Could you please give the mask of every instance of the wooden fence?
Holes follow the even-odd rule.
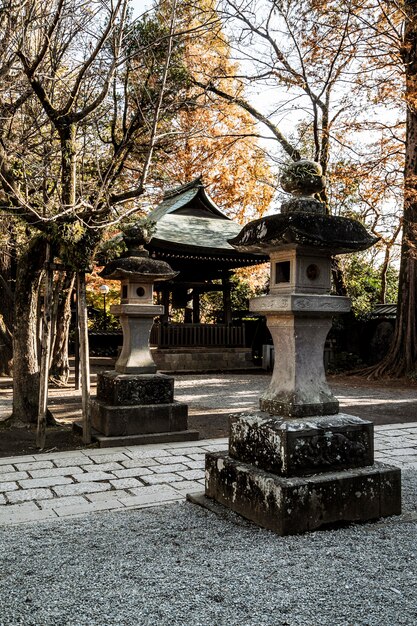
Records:
[[[201,346],[210,347],[245,347],[245,327],[208,324],[172,324],[166,325],[154,324],[151,333],[151,344],[161,348]]]

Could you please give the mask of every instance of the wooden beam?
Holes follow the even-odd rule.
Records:
[[[77,272],[77,305],[79,328],[79,346],[81,370],[82,404],[83,444],[91,444],[91,425],[90,402],[90,379],[89,356],[88,331],[85,276],[85,272]]]
[[[53,272],[48,261],[46,264],[45,276],[44,303],[42,333],[41,348],[40,378],[39,393],[39,403],[36,440],[36,446],[40,449],[44,449],[46,438],[46,428],[48,395],[48,386],[51,343],[52,296],[53,292]],[[46,254],[47,261],[49,260],[50,254],[50,247],[48,243]]]

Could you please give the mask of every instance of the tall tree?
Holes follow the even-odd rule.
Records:
[[[220,205],[233,216],[242,221],[262,215],[268,208],[275,191],[276,177],[263,148],[259,145],[259,132],[251,115],[240,107],[225,100],[215,94],[203,91],[194,84],[198,76],[202,80],[214,73],[225,77],[218,82],[224,89],[233,91],[242,87],[238,79],[230,77],[238,73],[238,64],[231,62],[231,51],[222,29],[222,24],[216,13],[213,0],[200,0],[191,3],[187,0],[181,0],[178,4],[178,30],[180,34],[180,54],[177,60],[182,66],[185,80],[185,101],[172,120],[172,128],[176,138],[166,149],[162,140],[159,155],[159,166],[155,171],[163,185],[182,184],[202,175],[205,184]],[[168,3],[164,0],[159,3],[158,18],[164,21]]]
[[[0,187],[5,200],[2,207],[31,228],[32,235],[27,250],[19,259],[15,295],[14,354],[14,399],[13,416],[15,421],[30,422],[36,420],[39,377],[36,338],[36,319],[38,289],[47,243],[51,246],[52,254],[73,270],[85,270],[92,261],[95,249],[106,227],[139,207],[133,201],[143,196],[154,146],[154,132],[159,120],[165,85],[163,72],[154,85],[153,100],[149,98],[148,84],[152,77],[144,68],[142,82],[133,89],[130,78],[132,62],[146,53],[147,45],[138,41],[134,52],[130,49],[132,26],[128,18],[127,0],[92,1],[86,4],[81,0],[9,0],[0,11],[0,27],[3,37],[0,52],[0,70],[3,80],[0,90],[0,107],[3,118],[0,141]],[[171,22],[165,33],[166,68],[170,62],[175,14],[174,1]],[[143,146],[141,162],[130,158],[139,145]]]

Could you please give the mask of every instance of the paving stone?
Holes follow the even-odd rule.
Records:
[[[187,456],[181,455],[176,455],[178,456],[159,457],[158,459],[158,463],[164,465],[168,465],[174,463],[184,463],[190,460]]]
[[[201,468],[201,470],[190,470],[178,472],[184,479],[189,480],[195,480],[202,479],[206,476],[204,472]]]
[[[53,463],[49,460],[47,461],[39,461],[24,463],[15,463],[16,468],[21,471],[28,471],[45,469],[49,469],[53,467]]]
[[[205,457],[206,456],[204,452],[203,452],[199,454],[191,454],[189,455],[190,459],[194,460],[195,461],[199,461],[203,463],[204,465]]]
[[[147,506],[155,504],[159,504],[163,502],[176,501],[183,499],[183,497],[179,492],[172,489],[161,490],[156,493],[151,493],[148,488],[142,488],[142,493],[122,498],[120,498],[120,502],[127,507],[136,507]]]
[[[1,478],[1,474],[3,473],[16,471],[12,464],[6,464],[2,466],[0,466],[0,480]]]
[[[21,462],[25,462],[33,461],[35,460],[33,456],[29,456],[9,457],[0,459],[0,466],[9,464],[13,464]]]
[[[21,488],[26,489],[35,489],[45,487],[51,487],[57,485],[71,484],[74,481],[70,478],[62,476],[56,476],[52,477],[47,477],[35,479],[31,479],[19,481],[18,482]]]
[[[20,489],[19,488],[19,484],[18,486],[17,482],[10,481],[6,482],[0,482],[0,492],[12,491]]]
[[[6,506],[0,509],[0,525],[6,525],[30,522],[33,522],[45,520],[57,517],[55,512],[52,510],[41,510],[33,503],[26,503],[29,504],[33,504],[34,508],[29,507],[16,504],[10,506]]]
[[[148,467],[152,466],[157,465],[161,462],[161,459],[156,460],[151,458],[144,459],[131,459],[127,461],[123,461],[122,464],[126,469],[144,467]],[[166,457],[171,462],[173,457]]]
[[[170,452],[165,451],[167,450],[162,450],[158,448],[156,449],[149,449],[147,445],[146,449],[141,448],[136,450],[133,448],[130,449],[131,453],[131,459],[141,459],[152,458],[167,457],[171,456]]]
[[[415,455],[415,456],[417,460],[417,448],[399,448],[397,449],[391,449],[389,452],[390,456],[408,456]]]
[[[123,508],[123,504],[117,500],[102,500],[104,501],[92,502],[85,502],[84,504],[76,506],[66,506],[57,508],[56,512],[59,517],[65,517],[76,516],[94,512],[99,511],[108,510],[119,509]]]
[[[70,450],[66,451],[59,452],[53,451],[50,452],[37,454],[33,455],[33,459],[38,461],[43,460],[53,460],[54,462],[58,459],[70,458],[76,456],[84,456],[84,450]]]
[[[58,476],[71,476],[71,475],[84,473],[83,469],[78,466],[70,466],[66,467],[53,468],[42,470],[36,470],[28,472],[32,478],[37,479],[44,478],[48,478]]]
[[[142,486],[138,488],[133,488],[129,490],[133,495],[142,495],[145,493],[153,494],[164,493],[168,491],[174,491],[174,483],[170,485],[164,484],[157,484]]]
[[[102,481],[109,480],[114,478],[113,474],[108,472],[94,471],[90,471],[92,472],[87,472],[82,474],[78,474],[74,475],[74,479],[78,482],[82,483],[83,482],[98,481]]]
[[[115,462],[108,462],[104,463],[95,463],[91,465],[88,465],[82,466],[85,471],[104,471],[106,472],[115,470],[120,469],[124,469],[124,467],[121,463]]]
[[[143,483],[137,479],[133,477],[128,477],[130,478],[124,478],[113,480],[110,481],[111,485],[116,489],[128,489],[138,487],[143,485]]]
[[[180,442],[172,442],[164,446],[166,450],[167,449],[184,448],[185,448],[186,444],[182,441]],[[192,447],[196,447],[200,445],[203,445],[204,442],[212,443],[216,440],[202,440],[200,441],[193,441],[191,445],[190,443],[190,448]]]
[[[204,461],[186,461],[188,462],[184,463],[189,469],[197,469],[202,470],[204,467]]]
[[[8,501],[13,504],[16,503],[33,500],[41,500],[46,499],[53,498],[53,494],[51,489],[41,488],[38,489],[35,488],[31,489],[23,489],[16,491],[5,492],[5,495]]]
[[[110,453],[109,448],[96,448],[88,450],[84,450],[83,453],[88,456],[103,456],[103,457],[111,455],[118,453],[126,453],[127,448],[119,446],[120,447],[112,447]]]
[[[191,493],[201,492],[202,491],[202,487],[200,483],[196,481],[181,481],[183,482],[172,483],[173,488],[184,494]]]
[[[107,450],[107,455],[100,455],[92,454],[87,457],[92,460],[95,464],[99,465],[102,463],[106,463],[126,461],[130,458],[125,454],[120,452],[113,454],[109,454]]]
[[[2,494],[0,494],[0,506],[6,504],[6,499],[4,495]]]
[[[117,470],[113,472],[114,476],[118,478],[139,477],[147,475],[153,474],[153,465],[151,469],[144,467],[139,467],[121,470]]]
[[[13,481],[21,480],[29,478],[29,474],[26,472],[20,472],[16,471],[14,472],[10,472],[2,474],[1,475],[1,479],[0,479],[2,482]]]
[[[155,474],[148,476],[143,476],[142,481],[146,484],[150,485],[154,484],[171,483],[178,481],[182,481],[184,479],[180,475],[171,473],[167,473],[163,474]]]
[[[152,444],[129,446],[126,449],[127,453],[134,454],[135,456],[143,452],[156,455],[160,453],[163,455],[167,454],[166,450],[170,448],[170,444],[154,443],[156,444]]]
[[[227,448],[228,442],[228,437],[223,437],[225,438],[217,438],[201,440],[199,443],[203,448],[207,445],[218,445],[222,444],[226,446]],[[197,445],[195,441],[192,445]]]
[[[52,489],[58,497],[61,497],[86,494],[103,491],[107,491],[111,489],[110,483],[96,482],[90,482],[86,483],[74,483],[76,484],[57,486]]]
[[[128,496],[130,494],[126,490],[122,489],[117,489],[109,491],[102,492],[90,493],[86,493],[85,496],[89,501],[94,502],[105,500],[118,499],[122,497]]]
[[[401,466],[405,464],[412,463],[417,461],[417,456],[415,455],[411,455],[413,456],[396,456],[385,458],[381,462],[386,463],[396,466]]]
[[[87,501],[81,496],[67,496],[69,497],[55,498],[51,500],[47,500],[39,501],[39,504],[42,509],[55,509],[64,506],[78,506],[83,504]]]
[[[81,466],[88,464],[93,464],[93,461],[87,457],[82,455],[73,456],[69,456],[61,458],[62,457],[57,457],[54,461],[55,466],[58,467]]]
[[[153,466],[152,471],[158,474],[165,473],[178,472],[182,470],[186,470],[187,469],[185,465],[181,464],[174,464],[170,465]]]
[[[184,456],[188,456],[191,454],[195,454],[200,453],[202,452],[202,448],[192,447],[186,448],[182,447],[184,448],[179,448],[170,450],[171,453],[175,456],[183,455]]]
[[[204,450],[208,451],[209,452],[222,452],[227,450],[227,444],[212,444],[214,445],[210,445],[204,446]]]

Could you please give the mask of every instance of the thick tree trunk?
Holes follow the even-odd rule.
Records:
[[[407,122],[406,131],[406,150],[404,176],[404,206],[403,229],[396,324],[394,336],[389,352],[379,365],[367,371],[369,378],[388,377],[415,376],[417,369],[417,318],[416,314],[417,294],[417,4],[416,0],[406,0],[404,4],[405,21],[404,45],[402,50],[406,79]]]
[[[37,323],[37,303],[40,284],[45,257],[46,246],[44,241],[40,238],[36,238],[30,244],[28,248],[19,259],[16,280],[15,305],[15,319],[13,337],[14,362],[13,367],[13,406],[12,423],[16,425],[23,425],[37,422],[39,394],[39,373]]]
[[[50,381],[56,385],[67,385],[70,371],[69,362],[68,347],[71,316],[71,296],[74,286],[75,277],[74,273],[67,273],[58,279],[54,289],[54,296],[53,329],[52,334],[53,338],[52,355],[50,370]]]

